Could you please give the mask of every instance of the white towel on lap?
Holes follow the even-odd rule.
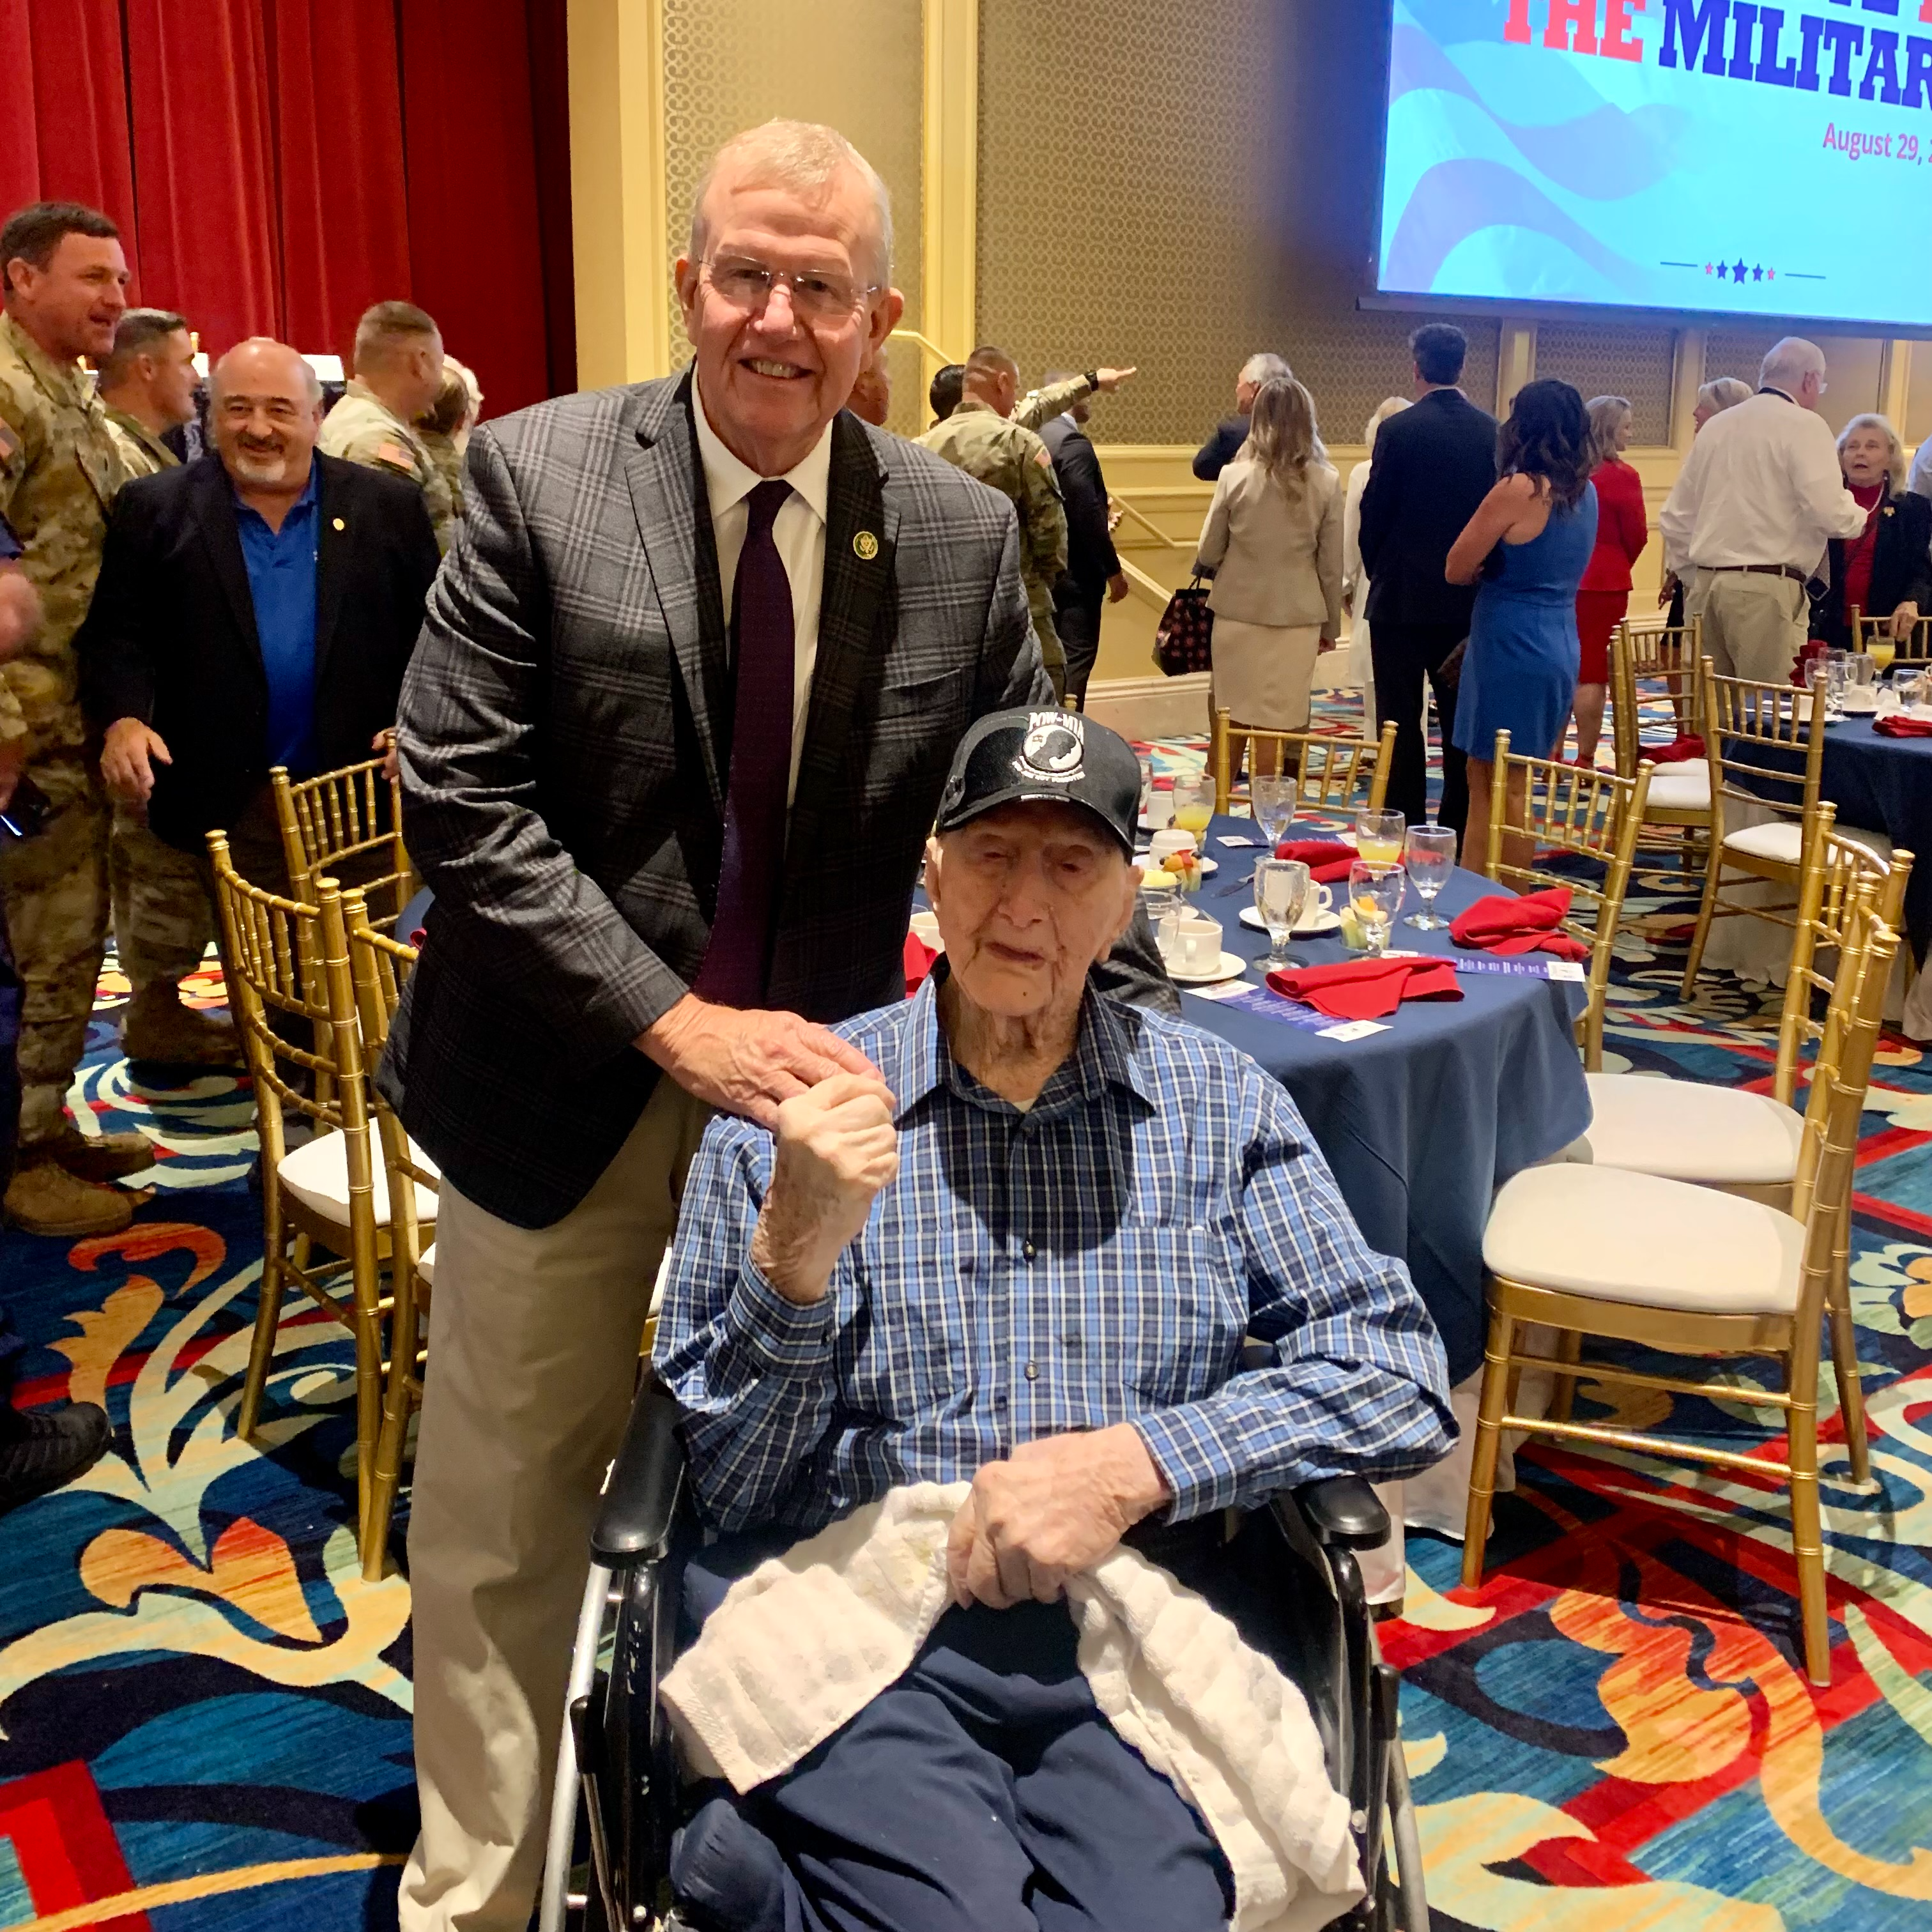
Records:
[[[1320,1741],[1300,1691],[1202,1598],[1124,1545],[1068,1586],[1081,1664],[1101,1713],[1153,1768],[1168,1777],[1203,1820],[1229,1863],[1237,1894],[1232,1932],[1315,1932],[1363,1895],[1345,1798],[1330,1784]],[[904,1672],[951,1600],[945,1567],[947,1532],[969,1488],[964,1483],[902,1487],[739,1580],[662,1685],[661,1695],[695,1772],[725,1777],[741,1793],[790,1769]]]

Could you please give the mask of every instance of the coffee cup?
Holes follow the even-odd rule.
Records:
[[[1170,824],[1174,814],[1174,793],[1171,783],[1165,785],[1154,783],[1146,789],[1142,802],[1142,814],[1148,826],[1156,831]]]
[[[1173,854],[1192,852],[1196,848],[1196,836],[1190,832],[1172,827],[1154,832],[1150,841],[1149,854],[1150,864],[1157,868],[1163,859]]]
[[[1296,929],[1304,930],[1316,926],[1332,912],[1333,896],[1330,888],[1326,884],[1311,884],[1304,903],[1303,909]]]
[[[1171,963],[1184,973],[1206,973],[1219,966],[1223,948],[1223,931],[1219,922],[1205,914],[1192,914],[1181,916],[1176,928],[1175,956]]]

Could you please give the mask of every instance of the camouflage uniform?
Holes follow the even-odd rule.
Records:
[[[418,429],[417,436],[429,454],[447,493],[451,508],[452,542],[454,527],[461,523],[464,509],[462,474],[464,457],[451,436],[434,430]]]
[[[1016,406],[1010,420],[1037,433],[1046,422],[1059,416],[1096,391],[1096,387],[1085,374],[1078,374],[1030,392]]]
[[[42,626],[21,654],[0,670],[0,743],[27,740],[26,772],[56,808],[40,836],[8,844],[0,855],[0,892],[25,992],[20,1044],[23,1149],[60,1134],[65,1096],[82,1053],[108,928],[109,807],[86,742],[73,639],[86,613],[100,566],[107,506],[123,480],[122,463],[103,409],[77,368],[50,358],[10,316],[0,316],[0,506],[24,547],[22,568],[43,600]]]
[[[134,989],[162,983],[174,986],[199,967],[214,937],[214,913],[195,859],[168,845],[150,832],[140,810],[115,804],[109,852],[112,926],[118,964]],[[103,404],[106,418],[128,480],[146,477],[179,465],[179,458],[139,418],[110,404]]]
[[[952,415],[918,439],[926,447],[1012,500],[1019,520],[1022,570],[1042,657],[1058,695],[1064,692],[1065,660],[1054,618],[1052,586],[1066,566],[1066,519],[1048,452],[1034,430],[999,416],[988,405],[968,396]]]
[[[455,506],[448,481],[439,469],[421,431],[402,421],[358,379],[350,381],[344,395],[328,412],[316,446],[323,454],[398,475],[414,482],[422,491],[440,552],[446,554],[454,535]]]

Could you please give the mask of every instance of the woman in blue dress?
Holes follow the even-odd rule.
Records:
[[[1580,392],[1562,381],[1538,380],[1520,390],[1497,440],[1499,478],[1448,553],[1444,573],[1452,584],[1480,582],[1459,688],[1452,741],[1468,758],[1469,813],[1462,847],[1465,865],[1477,869],[1487,861],[1496,733],[1507,729],[1514,753],[1543,758],[1558,750],[1576,686],[1580,654],[1574,607],[1579,585],[1594,547],[1599,508],[1589,475],[1593,460],[1588,420]],[[1507,822],[1522,822],[1522,779],[1510,788]]]

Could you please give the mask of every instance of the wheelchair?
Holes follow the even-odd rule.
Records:
[[[671,1730],[655,1690],[677,1654],[684,1562],[702,1539],[677,1431],[678,1405],[654,1375],[646,1374],[606,1486],[572,1658],[538,1922],[540,1932],[690,1932],[669,1894],[668,1872],[682,1787]],[[1378,1546],[1389,1534],[1386,1512],[1366,1482],[1351,1477],[1310,1484],[1249,1512],[1224,1547],[1236,1594],[1221,1606],[1302,1690],[1323,1744],[1331,1782],[1347,1796],[1368,1895],[1332,1923],[1351,1932],[1429,1932],[1420,1846],[1400,1738],[1397,1673],[1380,1658],[1354,1552]],[[1255,1609],[1269,1598],[1294,1612],[1268,1620]]]

